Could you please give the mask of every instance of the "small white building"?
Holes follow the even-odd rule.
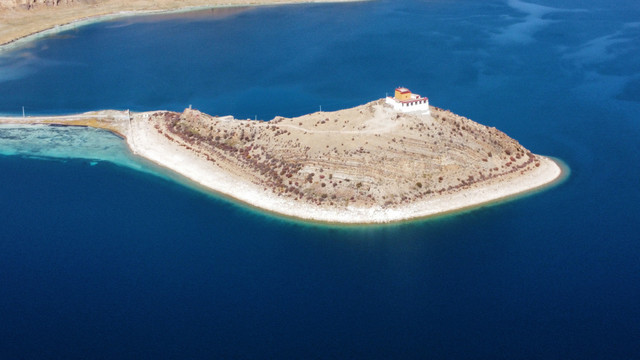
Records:
[[[421,112],[424,114],[430,114],[428,98],[422,97],[418,94],[411,93],[411,91],[404,87],[400,87],[395,89],[394,97],[386,97],[386,103],[392,106],[396,111],[409,112]]]

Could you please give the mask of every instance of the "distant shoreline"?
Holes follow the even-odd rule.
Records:
[[[210,1],[202,0],[192,0],[188,4],[181,3],[176,7],[174,3],[162,4],[156,9],[142,8],[138,9],[126,7],[116,8],[104,12],[100,6],[77,5],[73,6],[66,6],[63,10],[70,11],[74,8],[79,11],[75,14],[66,16],[47,22],[43,22],[42,26],[38,26],[39,16],[43,13],[53,14],[61,9],[55,8],[40,8],[36,10],[20,10],[0,9],[0,19],[5,21],[16,20],[18,23],[0,25],[0,53],[12,50],[40,38],[86,25],[122,18],[137,16],[183,13],[212,9],[269,6],[321,3],[361,2],[366,0],[296,0],[276,1],[262,0],[254,2],[246,1],[226,2],[222,3],[218,0],[213,5]]]

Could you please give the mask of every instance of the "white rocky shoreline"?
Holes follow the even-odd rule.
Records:
[[[364,207],[351,205],[344,208],[333,207],[329,205],[317,205],[278,196],[257,185],[250,182],[238,175],[224,172],[203,157],[173,142],[169,141],[146,121],[133,121],[130,131],[126,137],[127,144],[135,154],[173,171],[209,189],[260,209],[293,218],[325,223],[350,224],[375,224],[396,222],[431,217],[481,206],[534,191],[554,184],[563,178],[563,167],[556,161],[548,157],[539,156],[540,166],[517,176],[489,179],[452,194],[434,194],[429,198],[415,201],[409,204],[386,208],[380,206]]]

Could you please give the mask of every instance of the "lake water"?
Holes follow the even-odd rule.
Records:
[[[212,114],[265,119],[354,106],[380,98],[400,84],[430,98],[431,103],[506,132],[536,153],[559,157],[571,168],[571,177],[559,186],[525,198],[437,219],[374,227],[330,227],[288,221],[206,194],[191,184],[133,156],[118,137],[99,130],[52,127],[0,127],[0,359],[234,358],[571,359],[640,359],[640,7],[635,0],[477,1],[382,0],[358,3],[249,8],[121,19],[85,26],[39,40],[0,55],[0,114],[58,114],[109,108],[139,111],[157,109],[182,110],[190,105]]]

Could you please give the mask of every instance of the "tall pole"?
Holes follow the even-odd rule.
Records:
[[[23,105],[22,108],[23,118],[25,118],[25,109]]]

